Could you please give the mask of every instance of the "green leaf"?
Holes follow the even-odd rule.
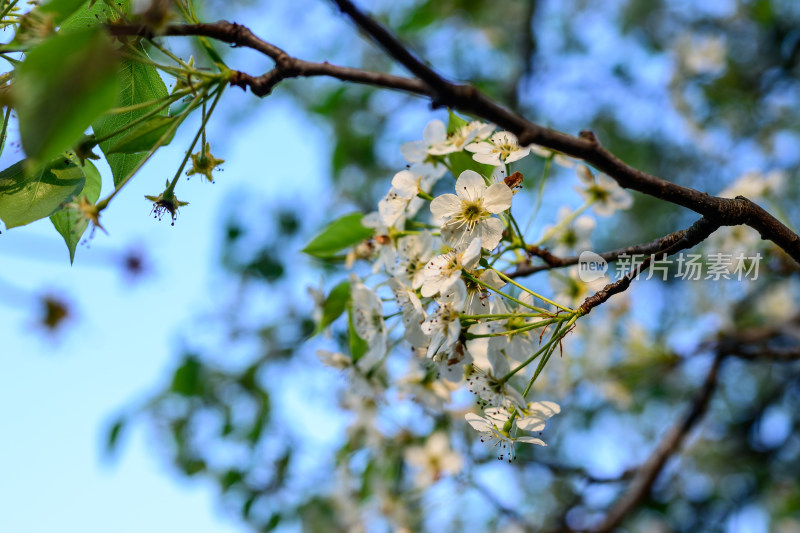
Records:
[[[21,226],[51,215],[62,208],[62,204],[69,201],[84,188],[85,180],[84,170],[79,166],[65,157],[58,157],[33,175],[26,174],[25,168],[29,166],[24,159],[0,172],[0,217],[8,228]]]
[[[88,0],[82,3],[87,6],[74,11],[72,15],[65,19],[61,27],[62,31],[67,30],[84,29],[98,26],[104,24],[117,17],[116,11],[109,6],[102,0],[97,0],[90,8]],[[129,13],[129,6],[130,0],[115,0],[116,9],[125,14]]]
[[[487,179],[491,177],[495,167],[479,163],[474,160],[471,153],[462,151],[460,152],[455,152],[448,155],[448,160],[454,176],[456,179],[465,170],[472,170],[477,172]]]
[[[447,126],[447,133],[451,134],[455,132],[462,127],[466,125],[468,121],[462,118],[457,115],[451,110],[449,110],[449,118]]]
[[[334,287],[331,291],[323,304],[321,318],[314,334],[315,335],[321,332],[340,316],[345,311],[350,295],[350,282],[344,281]]]
[[[352,307],[348,307],[348,343],[353,363],[357,363],[366,353],[368,349],[368,343],[358,335],[354,325]]]
[[[193,356],[188,356],[180,367],[175,372],[171,387],[171,391],[182,396],[190,396],[201,395],[203,388],[203,367],[199,360]]]
[[[309,255],[320,258],[329,258],[342,249],[355,245],[370,237],[374,234],[374,229],[364,227],[361,223],[362,213],[353,213],[344,216],[332,222],[321,231],[302,251]]]
[[[106,444],[106,453],[109,454],[113,453],[116,449],[118,445],[120,437],[127,423],[127,419],[124,417],[119,417],[112,425],[108,433]]]
[[[17,111],[21,139],[31,168],[50,160],[73,146],[95,119],[113,106],[117,91],[117,63],[116,56],[107,33],[102,27],[72,32],[59,32],[31,50],[23,63],[19,65],[12,91]]]
[[[151,151],[162,136],[174,125],[177,118],[173,117],[159,115],[155,115],[124,135],[120,140],[106,151],[107,154],[122,153],[127,154]],[[162,146],[165,146],[170,143],[175,133],[174,129]]]
[[[166,97],[168,93],[166,86],[155,68],[151,65],[146,65],[123,59],[118,72],[119,86],[116,103],[117,107],[126,107]],[[115,187],[146,157],[147,153],[111,153],[110,149],[116,145],[127,133],[123,132],[100,143],[99,146],[105,155],[111,169]],[[91,125],[97,137],[102,137],[122,128],[151,111],[159,104],[152,105],[119,114],[102,116]],[[165,109],[162,114],[167,114]]]
[[[58,232],[62,235],[70,253],[70,263],[74,261],[76,247],[90,222],[76,206],[58,211],[49,218]],[[95,166],[90,161],[86,161],[83,170],[85,177],[85,183],[83,189],[77,194],[76,199],[85,195],[90,203],[95,204],[99,198],[101,190],[101,177]]]
[[[52,14],[53,18],[52,23],[57,26],[59,25],[71,16],[80,8],[86,4],[86,0],[51,0],[39,8],[40,12],[46,14]]]

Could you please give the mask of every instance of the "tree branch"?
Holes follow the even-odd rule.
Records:
[[[707,410],[713,393],[716,387],[719,368],[725,356],[717,353],[708,372],[702,387],[694,399],[689,410],[681,421],[671,428],[666,434],[648,459],[636,472],[627,492],[621,497],[599,525],[593,529],[593,533],[606,533],[615,529],[624,519],[649,493],[653,484],[664,467],[668,459],[677,452],[683,440],[689,432],[703,416]]]
[[[213,23],[189,24],[176,24],[168,25],[161,34],[156,35],[145,25],[107,25],[109,32],[116,37],[135,36],[151,39],[161,36],[205,36],[240,47],[245,47],[258,51],[274,60],[275,67],[263,75],[255,76],[237,71],[233,73],[231,84],[244,88],[249,87],[254,95],[261,97],[269,95],[275,86],[285,79],[301,77],[322,76],[332,77],[343,81],[364,84],[397,90],[430,97],[431,93],[427,85],[419,80],[383,73],[334,65],[326,62],[320,63],[307,61],[291,56],[280,48],[257,37],[245,26],[225,21],[220,21]]]
[[[608,300],[612,295],[620,293],[627,289],[631,283],[640,273],[648,268],[654,256],[646,258],[630,272],[617,281],[607,285],[599,291],[585,300],[579,309],[584,315],[589,313],[592,309]],[[694,223],[691,227],[684,231],[683,236],[658,254],[662,258],[692,247],[704,240],[721,226],[719,224],[704,217]]]
[[[240,72],[233,73],[231,84],[250,88],[256,96],[267,96],[277,84],[288,78],[308,76],[330,76],[344,81],[361,83],[423,95],[430,97],[434,106],[446,106],[483,118],[515,134],[522,145],[534,143],[584,161],[616,180],[619,185],[691,209],[720,226],[745,224],[757,230],[763,239],[770,239],[800,264],[800,237],[758,205],[741,196],[734,199],[714,197],[691,188],[681,186],[629,166],[603,147],[591,132],[583,131],[576,137],[537,125],[497,104],[471,85],[453,83],[442,77],[413,54],[383,26],[362,12],[350,0],[331,0],[360,28],[391,56],[419,79],[413,79],[322,63],[314,63],[292,57],[280,48],[257,37],[247,27],[224,21],[205,24],[170,24],[161,35],[171,36],[201,35],[259,51],[275,61],[275,67],[264,75],[256,77]],[[110,25],[108,31],[117,36],[133,35],[149,38],[155,37],[151,30],[141,25]]]
[[[528,254],[541,258],[546,263],[542,265],[520,265],[513,271],[506,273],[510,278],[522,277],[542,271],[576,265],[580,262],[580,256],[572,256],[563,258],[553,255],[546,248],[530,245],[527,249]],[[649,255],[661,252],[667,249],[684,237],[688,229],[674,232],[645,244],[634,245],[598,254],[607,262],[612,262],[625,255]]]
[[[641,192],[693,210],[721,226],[746,224],[757,230],[763,239],[769,239],[783,249],[800,264],[800,237],[752,201],[740,196],[734,199],[714,197],[691,188],[681,186],[629,166],[603,147],[591,131],[583,131],[576,137],[536,125],[523,117],[498,105],[473,86],[448,82],[416,57],[382,25],[362,12],[349,0],[331,0],[360,28],[391,56],[431,88],[434,106],[446,106],[481,117],[515,134],[522,146],[534,143],[585,161],[616,180],[620,186]]]

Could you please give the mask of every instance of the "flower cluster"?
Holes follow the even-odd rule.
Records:
[[[546,420],[561,410],[552,401],[529,402],[527,398],[550,358],[581,313],[518,283],[509,272],[532,260],[529,245],[512,212],[517,192],[525,185],[521,164],[526,157],[539,156],[566,167],[575,167],[582,186],[577,188],[586,205],[575,211],[562,211],[559,223],[547,230],[538,244],[561,241],[568,248],[587,242],[595,221],[582,213],[591,207],[602,217],[631,205],[631,197],[611,180],[569,160],[562,154],[534,146],[521,146],[514,134],[477,121],[467,122],[452,114],[448,125],[435,119],[425,127],[422,140],[407,143],[400,148],[409,165],[393,176],[390,189],[379,201],[376,212],[365,215],[359,222],[373,233],[367,241],[356,243],[348,256],[348,267],[362,259],[372,264],[365,278],[351,274],[347,305],[334,304],[333,296],[317,296],[322,317],[329,308],[347,308],[350,356],[321,350],[322,361],[338,368],[349,368],[362,379],[382,374],[392,348],[405,344],[427,371],[413,372],[399,380],[404,391],[417,395],[423,405],[446,405],[452,391],[462,387],[472,392],[485,414],[467,413],[465,419],[485,440],[500,447],[500,458],[515,458],[515,443],[546,444],[528,433],[543,431]],[[418,448],[408,457],[422,468],[424,479],[437,479],[441,472],[455,472],[460,464],[441,437],[431,437],[429,449]],[[453,179],[444,186],[446,174]]]

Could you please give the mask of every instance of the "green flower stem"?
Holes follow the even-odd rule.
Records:
[[[527,366],[543,354],[545,354],[545,356],[540,363],[536,373],[537,377],[543,365],[542,361],[546,362],[547,353],[551,351],[551,348],[560,337],[556,337],[563,327],[563,322],[560,322],[556,327],[549,341],[538,350],[530,357],[503,377],[501,381],[504,382],[509,379],[515,374]],[[532,380],[522,393],[523,399],[529,391],[532,384]]]
[[[541,206],[544,188],[555,154],[551,153],[545,160],[538,190],[536,203],[527,222],[525,227],[527,232],[530,228]]]
[[[1,154],[4,148],[7,135],[7,131],[10,117],[11,107],[7,106],[5,114],[3,120],[3,125],[2,130],[0,133],[0,152]]]
[[[574,310],[559,304],[551,300],[536,293],[516,282],[497,269],[491,267],[493,271],[497,273],[500,278],[537,298],[538,298],[565,311],[569,313],[574,313]]]
[[[584,204],[562,220],[548,231],[545,234],[540,240],[533,244],[535,246],[539,246],[562,230],[570,224],[580,215],[592,206],[596,199],[594,198],[584,203]]]
[[[188,88],[182,89],[166,96],[140,103],[118,108],[113,108],[105,113],[113,115],[121,114],[146,108],[158,102],[168,101],[168,103],[172,103],[186,96],[196,94],[198,88],[204,89],[209,86],[213,85],[213,81],[208,81],[194,89]]]
[[[18,0],[13,0],[6,5],[2,12],[0,12],[0,19],[5,19],[6,17],[16,5],[18,2]]]
[[[515,219],[511,213],[509,208],[508,212],[508,216],[509,220],[513,226],[516,233],[516,239],[512,239],[512,243],[516,248],[521,247],[526,247],[524,240],[523,234],[520,228]]]
[[[487,319],[508,319],[516,317],[531,318],[542,318],[544,314],[540,313],[497,313],[493,314],[474,314],[476,315],[460,314],[461,318],[472,319],[470,320]]]
[[[411,221],[410,224],[411,226],[427,229],[434,229],[438,230],[440,227],[436,225],[419,222],[415,221]]]
[[[115,188],[109,196],[96,204],[98,211],[102,211],[107,207],[109,203],[140,169],[167,140],[171,136],[194,109],[199,106],[201,100],[207,96],[204,94],[194,99],[190,105],[173,125],[161,136],[147,156],[141,160]]]
[[[418,189],[417,196],[424,199],[428,201],[432,201],[434,199],[431,195],[420,189]]]
[[[152,110],[133,121],[101,137],[94,139],[96,144],[99,144],[128,130],[150,118],[169,106],[175,101],[181,98],[183,96],[178,96],[178,97],[164,101],[163,103]]]
[[[214,100],[206,115],[204,116],[199,129],[186,153],[182,162],[175,176],[167,188],[167,191],[173,192],[176,185],[185,166],[188,161],[195,146],[201,135],[204,131],[205,127],[224,91],[225,85],[220,85],[218,89]],[[202,102],[205,103],[205,98]]]
[[[164,71],[176,77],[187,76],[205,77],[207,78],[218,79],[221,75],[217,73],[203,72],[197,69],[176,67],[168,65],[164,65],[148,59],[143,59],[140,54],[122,54],[123,57],[137,63],[152,66],[157,69]]]
[[[527,394],[538,377],[562,338],[570,331],[577,320],[581,315],[576,312],[564,326],[563,322],[558,325],[547,345],[548,349],[538,366],[533,376],[526,387],[523,393],[523,399]]]
[[[500,332],[481,334],[473,334],[467,333],[467,339],[482,338],[489,338],[494,337],[509,336],[537,329],[558,322],[563,322],[564,319],[560,318],[552,318],[549,319],[529,324],[525,326],[516,329]]]
[[[487,284],[469,273],[465,270],[461,271],[467,278],[481,286],[522,306],[540,312],[547,313],[547,311],[532,305],[525,303],[520,300],[497,289]]]

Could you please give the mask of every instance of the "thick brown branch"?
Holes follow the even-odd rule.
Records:
[[[693,401],[689,410],[682,420],[669,430],[645,463],[638,469],[627,491],[617,502],[598,526],[593,529],[593,533],[605,533],[614,530],[635,507],[649,494],[653,484],[671,456],[678,452],[682,442],[690,431],[704,415],[708,408],[713,392],[716,387],[719,368],[724,356],[718,354],[714,359],[702,387]]]

